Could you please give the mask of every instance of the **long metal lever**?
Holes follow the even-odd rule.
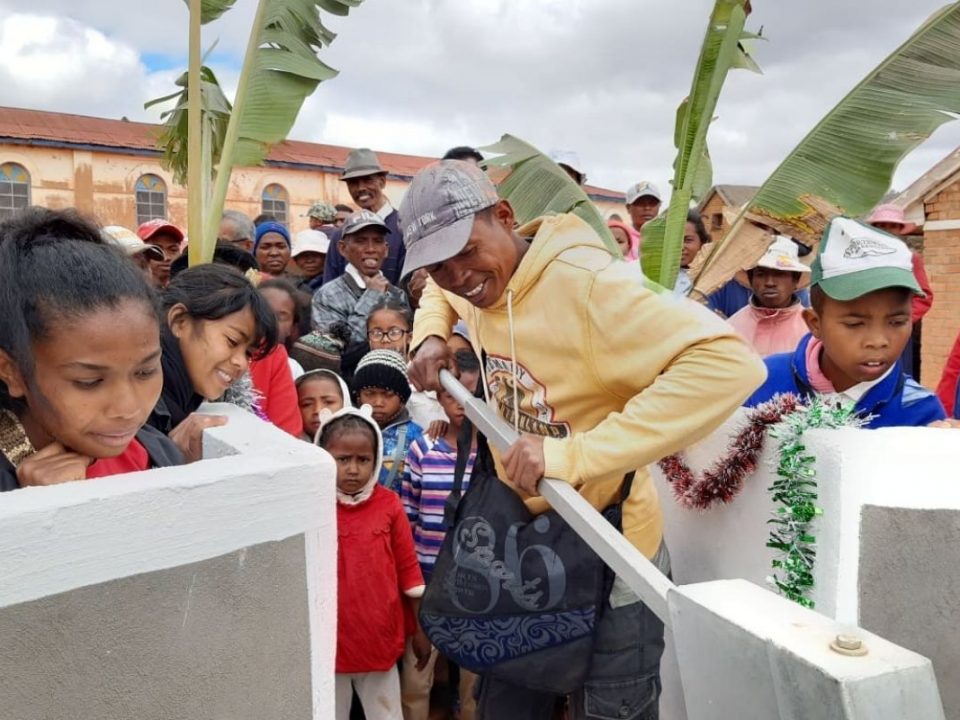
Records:
[[[667,593],[675,585],[618,532],[569,484],[561,480],[546,478],[537,486],[541,494],[560,515],[646,605],[669,627],[670,621],[667,603]],[[452,373],[442,369],[439,379],[445,390],[454,397],[477,428],[500,453],[505,452],[518,438],[518,434],[484,402],[477,398],[458,381]]]

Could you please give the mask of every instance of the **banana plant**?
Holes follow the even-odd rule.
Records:
[[[190,8],[190,63],[184,97],[166,120],[166,129],[161,146],[175,173],[182,160],[171,160],[187,146],[187,187],[190,194],[189,259],[191,265],[211,260],[233,167],[260,165],[264,161],[271,146],[284,140],[291,129],[304,102],[322,81],[335,77],[338,72],[318,59],[317,53],[337,37],[321,22],[321,11],[344,17],[364,0],[258,0],[233,107],[226,110],[227,118],[223,123],[225,97],[217,97],[204,78],[199,50],[199,29],[231,9],[236,0],[185,0]],[[187,135],[182,134],[182,113],[176,113],[185,98],[187,109]],[[212,184],[208,198],[204,196],[203,186],[208,182]],[[202,92],[191,95],[189,87],[203,86]]]
[[[714,245],[700,268],[694,284],[695,296],[701,298],[716,290],[742,268],[751,266],[765,251],[767,243],[749,240],[757,224],[768,226],[812,246],[816,246],[823,228],[836,215],[862,216],[881,201],[890,186],[894,172],[901,160],[943,124],[955,119],[960,111],[960,3],[954,2],[938,11],[835,106],[784,160],[741,211],[725,236]]]
[[[545,214],[558,213],[573,213],[589,224],[600,237],[607,249],[617,257],[621,256],[619,248],[602,215],[583,190],[562,168],[533,146],[514,136],[505,133],[497,143],[481,148],[484,152],[494,154],[484,164],[489,168],[502,168],[509,172],[498,184],[498,194],[509,201],[521,225]]]
[[[744,31],[746,19],[751,10],[749,0],[717,0],[712,11],[689,95],[678,108],[674,141],[678,152],[674,165],[673,191],[667,212],[644,225],[641,263],[646,276],[667,288],[673,288],[678,274],[686,219],[692,202],[701,199],[712,185],[712,169],[706,142],[708,132],[724,82],[730,69],[743,68],[759,72],[759,68],[750,56],[745,44],[760,36]]]

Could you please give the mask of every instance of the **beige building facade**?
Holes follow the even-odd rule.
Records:
[[[112,224],[133,228],[144,221],[160,216],[184,228],[187,220],[187,189],[173,182],[171,174],[162,167],[156,145],[157,125],[0,107],[0,219],[20,207],[36,205],[57,209],[74,207],[105,225]],[[287,141],[273,148],[264,166],[234,169],[225,205],[254,217],[266,211],[275,215],[294,232],[307,228],[306,210],[316,201],[354,205],[343,182],[339,179],[350,148],[294,141]],[[435,158],[378,152],[381,164],[388,173],[386,194],[394,205],[398,205],[413,174]],[[587,192],[605,215],[623,211],[623,195],[591,186]]]

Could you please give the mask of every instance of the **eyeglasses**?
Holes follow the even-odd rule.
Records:
[[[367,336],[369,340],[376,342],[382,342],[385,338],[391,341],[398,341],[411,332],[399,327],[392,327],[385,331],[381,329],[377,328],[368,331]]]

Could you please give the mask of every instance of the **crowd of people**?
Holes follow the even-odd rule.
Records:
[[[711,238],[696,210],[688,215],[678,281],[672,293],[658,295],[643,285],[639,263],[644,225],[660,213],[661,193],[651,182],[638,182],[625,193],[625,218],[611,217],[609,226],[623,257],[613,258],[593,229],[572,214],[549,215],[521,227],[481,166],[483,155],[463,146],[418,173],[397,209],[385,195],[386,173],[370,149],[352,151],[341,177],[356,207],[320,202],[308,209],[309,228],[294,235],[276,218],[224,212],[212,263],[187,267],[183,230],[162,218],[144,223],[134,231],[115,225],[100,227],[74,212],[28,208],[0,226],[0,490],[49,485],[198,461],[203,431],[227,419],[197,412],[204,400],[233,402],[296,437],[322,446],[337,463],[338,581],[337,718],[426,720],[444,688],[444,711],[461,718],[656,717],[664,626],[619,579],[606,588],[587,679],[568,697],[557,697],[523,681],[475,674],[446,660],[420,626],[418,609],[450,527],[444,513],[461,459],[466,490],[480,449],[460,404],[439,385],[440,370],[451,370],[521,434],[515,445],[496,459],[498,475],[516,490],[535,514],[547,509],[536,489],[543,476],[569,481],[598,510],[618,509],[620,531],[664,573],[671,572],[657,495],[646,467],[709,434],[742,405],[753,407],[781,393],[828,396],[855,405],[869,427],[950,425],[960,373],[960,339],[937,395],[911,377],[908,355],[914,327],[934,301],[920,258],[901,239],[911,231],[898,209],[883,205],[866,221],[839,217],[831,222],[810,263],[811,248],[775,232],[764,255],[701,305],[689,300],[689,267]],[[574,153],[558,153],[555,159],[579,185],[587,178]]]

